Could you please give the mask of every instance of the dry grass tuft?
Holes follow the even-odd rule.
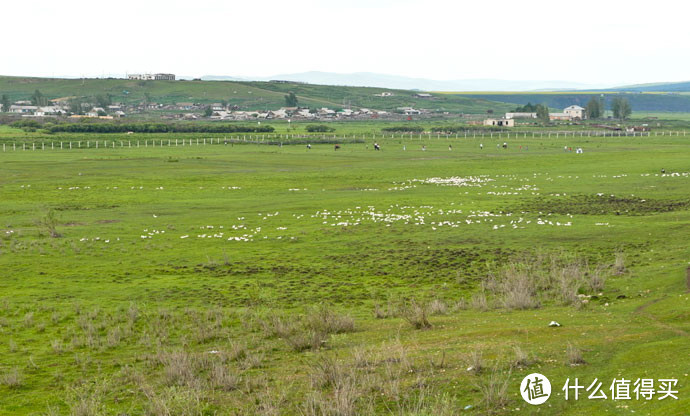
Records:
[[[503,411],[510,401],[508,390],[510,382],[510,373],[502,373],[495,369],[486,376],[481,378],[477,384],[477,387],[482,397],[481,401],[483,409],[487,414],[492,414]]]
[[[521,310],[538,308],[540,304],[536,296],[536,287],[535,283],[531,277],[529,269],[516,264],[511,264],[503,270],[503,273],[500,290],[502,293],[502,303],[505,308],[510,310],[513,309]]]
[[[231,391],[239,389],[242,379],[234,370],[217,361],[213,363],[209,376],[211,385],[215,388],[224,391]]]
[[[467,362],[468,367],[467,368],[468,371],[474,374],[479,374],[485,369],[485,365],[482,352],[478,350],[473,350],[470,354],[469,358]]]
[[[586,364],[586,362],[583,357],[581,350],[573,345],[569,341],[566,350],[566,363],[571,366],[575,366],[579,365]]]
[[[325,304],[309,310],[304,319],[304,325],[309,328],[317,332],[322,332],[326,334],[335,334],[346,333],[355,331],[355,326],[354,319],[346,315],[338,314]]]
[[[428,317],[429,313],[425,305],[421,305],[414,301],[413,300],[403,308],[403,317],[416,329],[428,329],[432,327],[432,324],[429,322]]]
[[[325,345],[329,337],[326,333],[309,329],[302,329],[283,338],[289,346],[296,352],[300,352],[308,350],[317,350]]]
[[[448,312],[448,306],[443,300],[439,299],[433,299],[428,305],[429,315],[446,315]]]
[[[21,387],[24,380],[24,376],[21,370],[17,367],[13,367],[13,368],[9,370],[5,373],[0,376],[0,384],[12,389],[16,389]]]
[[[480,292],[476,293],[472,296],[471,303],[473,309],[480,311],[487,311],[489,308],[489,303],[485,291]]]
[[[513,366],[521,368],[527,367],[534,364],[535,360],[530,357],[529,353],[528,353],[519,346],[517,345],[513,347],[514,354],[514,358],[512,362]]]
[[[200,381],[196,373],[196,366],[195,361],[192,355],[184,351],[174,351],[176,352],[160,353],[157,360],[163,365],[163,371],[165,383],[170,386],[185,386],[194,388],[199,387]]]
[[[620,275],[624,274],[627,270],[626,263],[626,254],[622,250],[618,250],[615,254],[614,264],[613,266],[613,270],[616,275]]]

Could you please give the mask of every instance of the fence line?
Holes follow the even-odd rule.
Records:
[[[507,131],[493,132],[467,130],[462,132],[448,133],[420,133],[416,132],[383,134],[369,133],[339,135],[335,134],[310,135],[298,134],[240,135],[221,138],[217,137],[206,138],[172,139],[119,140],[71,141],[50,141],[50,150],[55,150],[56,143],[59,143],[59,149],[85,149],[116,148],[166,147],[248,144],[263,144],[268,145],[299,144],[312,142],[321,143],[337,143],[347,140],[354,142],[360,142],[380,140],[421,140],[480,139],[514,140],[532,138],[544,138],[548,139],[596,137],[678,137],[686,135],[686,131],[647,131],[639,132],[611,131],[527,131],[511,132]],[[30,150],[37,151],[37,142],[31,142],[29,149],[26,142],[20,142],[20,150],[25,151]],[[11,150],[8,143],[2,143],[2,151],[6,152]],[[17,143],[12,141],[11,146],[12,151],[17,151]],[[40,142],[40,150],[46,150],[46,142]]]

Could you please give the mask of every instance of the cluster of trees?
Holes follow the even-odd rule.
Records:
[[[604,116],[605,110],[605,105],[602,97],[598,99],[596,97],[592,97],[588,102],[585,108],[587,117],[589,119],[598,119]]]
[[[1,106],[0,110],[3,112],[9,112],[9,111],[11,104],[9,97],[7,95],[3,94],[0,98],[0,106]]]
[[[62,123],[64,124],[48,125],[44,126],[45,129],[51,132],[100,133],[123,133],[127,132],[144,133],[272,133],[275,129],[269,125],[257,126],[246,126],[227,124],[174,123],[167,124],[165,123]]]
[[[37,106],[45,106],[49,104],[49,99],[42,94],[38,89],[36,89],[30,98],[32,105]]]
[[[550,120],[549,113],[549,109],[547,105],[543,104],[538,104],[535,106],[535,110],[537,117],[537,119],[544,123],[548,123]]]
[[[336,129],[326,125],[321,124],[319,125],[307,125],[306,127],[306,131],[309,132],[332,132]]]
[[[288,94],[284,96],[285,100],[285,103],[286,107],[297,107],[298,105],[298,99],[295,93],[293,92],[289,92]]]
[[[35,131],[35,130],[43,127],[43,125],[37,121],[36,120],[26,119],[21,119],[23,120],[16,121],[11,124],[12,127],[18,128],[31,131]]]
[[[515,112],[534,113],[537,112],[537,106],[539,105],[531,104],[531,102],[526,103],[528,104],[522,106],[518,106],[514,111]]]
[[[545,104],[533,104],[529,101],[527,104],[522,106],[518,106],[513,112],[536,113],[537,119],[545,123],[550,122],[549,113],[549,107]]]
[[[404,125],[400,126],[395,126],[382,128],[381,131],[385,133],[420,133],[424,131],[424,128],[420,126],[409,126]]]
[[[628,100],[620,95],[613,98],[611,105],[611,109],[613,113],[613,117],[622,120],[624,120],[629,117],[632,111],[631,106]],[[603,96],[601,97],[592,97],[588,102],[586,106],[586,114],[589,119],[598,119],[604,117],[606,109]]]
[[[109,94],[101,95],[97,95],[93,98],[95,98],[96,105],[99,107],[105,108],[112,104],[112,95],[108,93]]]
[[[619,96],[614,98],[612,102],[611,109],[612,107],[613,116],[621,120],[625,120],[632,112],[631,107],[627,99]]]

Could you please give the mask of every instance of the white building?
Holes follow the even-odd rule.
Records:
[[[526,118],[535,119],[537,118],[537,113],[519,112],[508,112],[510,113],[505,113],[505,118],[508,119]]]
[[[154,79],[153,74],[129,74],[128,77],[128,79],[133,80],[152,80]]]
[[[507,127],[514,127],[514,119],[510,119],[503,118],[499,119],[486,119],[483,124],[486,126]]]
[[[318,115],[322,117],[331,117],[335,116],[336,111],[327,108],[325,107],[322,108],[318,110]]]
[[[128,74],[128,79],[133,80],[175,80],[175,75],[173,74],[155,73],[157,74]]]
[[[281,109],[272,111],[269,111],[271,117],[274,118],[283,119],[288,117],[288,115],[287,110],[286,110],[282,108]]]
[[[43,107],[39,107],[34,113],[34,115],[39,116],[49,116],[60,115],[66,112],[61,107],[55,106],[45,106]]]
[[[421,111],[413,108],[411,107],[401,107],[397,109],[403,113],[403,114],[408,115],[420,115],[421,113]]]
[[[27,105],[11,105],[8,112],[12,113],[27,114],[31,114],[35,112],[38,108],[37,106]]]
[[[176,78],[174,74],[156,73],[158,74],[154,74],[154,79],[157,80],[163,80],[174,81]]]
[[[553,121],[553,120],[560,121],[571,121],[572,119],[571,115],[564,112],[562,113],[549,113],[549,119]]]
[[[578,119],[582,120],[586,118],[585,110],[584,108],[577,105],[572,105],[566,108],[565,108],[563,112],[571,117],[571,119]]]
[[[97,108],[95,108],[85,113],[85,116],[90,117],[99,117],[100,115]]]
[[[311,113],[309,109],[301,109],[297,111],[297,116],[305,118],[315,118],[317,114]]]

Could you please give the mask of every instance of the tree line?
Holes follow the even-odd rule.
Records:
[[[128,132],[141,133],[272,133],[275,129],[271,125],[254,126],[249,126],[225,124],[215,124],[147,123],[63,123],[61,124],[45,124],[39,126],[51,133],[65,132],[74,133],[124,133]],[[13,127],[24,128],[34,128],[39,127],[34,125],[30,126],[26,125],[26,120],[13,123]]]
[[[625,97],[617,96],[613,98],[611,105],[611,109],[614,118],[624,120],[629,117],[632,112],[631,106],[629,102]],[[588,119],[598,119],[604,117],[606,109],[604,99],[603,97],[591,97],[585,108]]]

